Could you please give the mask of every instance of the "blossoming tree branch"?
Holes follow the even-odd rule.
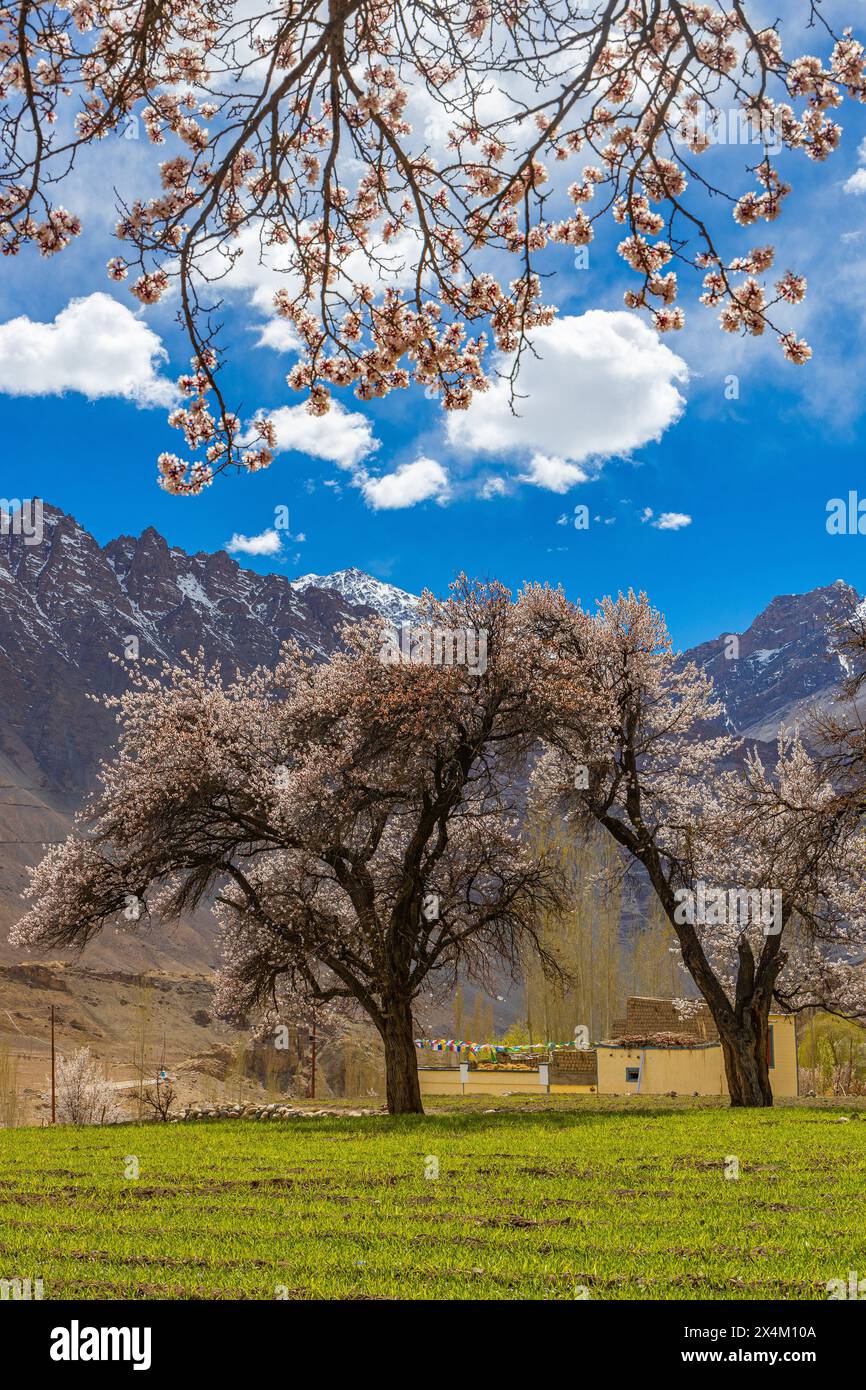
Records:
[[[164,452],[159,461],[161,483],[172,493],[197,493],[227,467],[257,470],[271,463],[275,431],[264,417],[246,432],[227,399],[219,370],[228,352],[219,329],[220,285],[242,251],[270,260],[285,276],[273,302],[298,350],[288,381],[316,416],[328,411],[333,389],[351,388],[362,402],[417,385],[438,393],[445,410],[462,410],[487,386],[488,337],[510,360],[513,383],[533,329],[556,314],[547,291],[551,246],[586,247],[604,217],[623,227],[618,252],[635,275],[625,301],[663,333],[683,326],[678,275],[701,278],[700,298],[729,333],[775,333],[788,360],[803,364],[812,352],[787,324],[787,309],[804,299],[805,279],[791,268],[773,272],[774,250],[751,231],[778,219],[792,190],[779,168],[781,151],[821,162],[836,148],[842,131],[832,115],[846,97],[865,99],[864,51],[850,31],[832,33],[816,0],[786,6],[814,34],[816,54],[786,55],[779,27],[758,27],[752,0],[597,0],[476,0],[444,6],[421,0],[304,0],[235,4],[222,0],[21,0],[0,7],[0,125],[4,157],[0,185],[0,245],[5,254],[59,252],[83,231],[80,214],[59,202],[82,147],[98,143],[136,114],[161,156],[150,188],[120,206],[109,276],[147,306],[172,292],[192,350],[192,370],[179,379],[180,404],[169,419],[185,435],[186,457]],[[713,120],[741,113],[753,131],[733,187],[717,188],[707,157]],[[736,225],[745,233],[735,255],[726,248]]]

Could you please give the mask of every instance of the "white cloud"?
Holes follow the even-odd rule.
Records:
[[[361,485],[364,497],[370,506],[376,510],[405,508],[433,498],[441,502],[447,498],[449,485],[448,472],[436,461],[424,456],[410,463],[400,465],[394,472],[377,477],[366,477]]]
[[[663,434],[680,416],[686,404],[676,385],[689,379],[687,364],[664,344],[655,331],[635,315],[624,311],[591,310],[579,316],[566,316],[531,333],[535,355],[527,352],[522,361],[515,415],[510,409],[508,380],[494,378],[490,391],[475,397],[468,411],[450,413],[447,422],[448,442],[465,454],[497,453],[506,457],[530,457],[528,481],[560,491],[587,476],[578,463],[597,465],[610,456],[625,455]],[[493,369],[507,373],[510,360],[499,354]]]
[[[359,412],[349,412],[340,402],[332,402],[330,411],[325,416],[315,417],[308,413],[303,403],[277,409],[268,416],[275,429],[277,453],[293,450],[333,462],[352,474],[352,483],[360,489],[366,502],[373,510],[391,510],[409,507],[426,500],[446,501],[449,495],[450,480],[446,469],[434,459],[421,457],[410,463],[402,464],[394,471],[376,476],[367,471],[363,462],[379,448],[379,441],[375,438],[371,421]],[[246,443],[254,437],[250,429],[241,440]],[[246,537],[233,537],[233,541],[246,542]],[[327,486],[336,486],[332,480],[324,480]],[[253,537],[252,543],[260,541],[262,537]],[[273,553],[250,550],[246,553]]]
[[[343,469],[353,470],[379,447],[368,418],[359,412],[348,412],[340,402],[333,402],[327,415],[317,417],[310,414],[303,403],[278,408],[268,415],[275,428],[277,452],[295,451],[333,462]],[[244,437],[244,443],[252,439],[252,432]]]
[[[857,195],[866,194],[866,138],[864,138],[858,148],[858,159],[861,166],[848,178],[843,187],[844,192]],[[843,240],[847,239],[843,235]]]
[[[269,348],[280,353],[296,352],[300,351],[301,343],[293,324],[289,320],[278,318],[272,318],[261,326],[256,346]]]
[[[231,554],[239,553],[254,556],[272,556],[281,552],[281,535],[275,529],[271,528],[251,537],[235,532],[224,547]]]
[[[692,517],[686,514],[675,512],[664,512],[659,515],[657,520],[651,523],[656,529],[667,530],[678,530],[688,526],[692,523]]]
[[[575,484],[587,481],[588,475],[581,467],[560,457],[536,453],[531,459],[528,472],[519,475],[520,480],[562,494]]]
[[[24,315],[0,324],[0,390],[12,395],[41,396],[76,391],[92,399],[120,396],[147,405],[170,404],[176,393],[172,383],[159,375],[159,364],[168,357],[159,337],[136,314],[106,293],[96,292],[85,298],[71,300],[51,323],[36,322]]]
[[[214,280],[218,279],[222,290],[248,292],[253,305],[265,313],[273,314],[273,297],[278,288],[294,286],[297,282],[290,277],[291,258],[288,248],[277,246],[262,247],[257,226],[249,223],[231,243],[230,253],[223,247],[213,247],[202,260],[202,273]]]

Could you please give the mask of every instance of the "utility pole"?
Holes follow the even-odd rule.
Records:
[[[52,1125],[56,1123],[56,1093],[55,1070],[55,1010],[52,1004],[50,1014],[51,1042],[51,1121]]]

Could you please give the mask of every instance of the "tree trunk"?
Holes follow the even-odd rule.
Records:
[[[741,1022],[716,1019],[722,1046],[731,1107],[768,1107],[774,1105],[769,1075],[769,1026],[766,1018],[749,1013]]]
[[[706,956],[693,925],[680,920],[674,896],[662,873],[657,858],[646,864],[652,882],[679,943],[684,963],[709,1009],[719,1034],[731,1107],[769,1107],[774,1104],[769,1075],[769,1014],[775,981],[787,958],[780,948],[780,935],[768,937],[757,967],[751,947],[745,935],[738,941],[739,968],[735,1006],[731,1006]]]
[[[416,1051],[413,1034],[411,1001],[405,1000],[395,1000],[387,1008],[381,1033],[384,1042],[387,1105],[389,1114],[424,1113],[420,1089]]]

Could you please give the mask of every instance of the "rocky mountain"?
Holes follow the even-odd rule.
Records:
[[[326,576],[310,574],[291,581],[293,590],[304,593],[312,587],[337,592],[349,603],[373,609],[396,626],[413,622],[417,614],[418,598],[410,593],[378,580],[356,568],[352,567]]]
[[[807,719],[811,706],[825,704],[832,696],[843,672],[840,656],[834,651],[833,630],[848,616],[859,601],[856,591],[841,580],[801,595],[775,597],[742,634],[725,633],[683,654],[713,677],[716,691],[725,709],[724,721],[729,731],[756,740],[774,742],[780,727],[788,728]]]
[[[261,575],[241,567],[224,551],[191,555],[169,544],[151,527],[138,538],[123,536],[102,546],[70,516],[46,506],[42,543],[28,546],[23,535],[0,535],[0,754],[37,764],[52,791],[74,794],[91,785],[96,761],[105,750],[114,721],[87,698],[119,690],[124,678],[113,659],[127,653],[134,639],[140,656],[173,659],[202,648],[207,658],[231,670],[274,661],[282,642],[293,637],[323,657],[336,646],[340,625],[378,609],[388,615],[402,609],[410,596],[354,571],[355,583],[316,583],[310,575],[296,585],[277,575]]]

